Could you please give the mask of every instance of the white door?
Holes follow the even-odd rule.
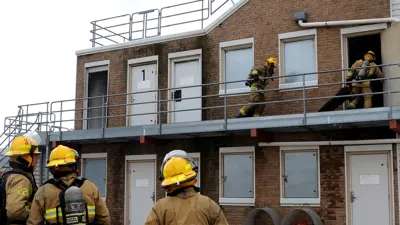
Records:
[[[155,103],[148,103],[135,105],[131,105],[130,114],[135,114],[152,113],[154,114],[140,115],[135,115],[130,117],[130,125],[132,126],[152,124],[156,123],[157,114],[154,113],[157,112],[157,103],[153,101],[157,101],[157,92],[155,91],[157,87],[156,70],[156,64],[150,64],[146,65],[131,67],[131,93],[155,90],[151,92],[132,94],[127,100],[134,104],[148,102],[153,102]]]
[[[173,88],[178,88],[172,91],[172,99],[176,99],[172,103],[172,110],[187,110],[189,111],[183,111],[172,113],[172,122],[179,122],[202,121],[202,110],[189,110],[190,109],[197,109],[201,108],[202,104],[202,99],[200,98],[182,100],[181,98],[202,97],[202,86],[189,88],[179,89],[179,88],[187,86],[200,85],[202,84],[201,69],[201,65],[199,59],[196,60],[177,62],[174,63],[173,74]]]
[[[361,155],[355,154],[350,156],[350,165],[351,187],[349,199],[349,206],[351,210],[351,225],[362,225],[391,224],[390,214],[389,187],[389,165],[388,154],[379,154]]]
[[[400,37],[399,39],[400,33],[400,23],[396,23],[389,28],[381,32],[381,40],[382,64],[400,63]],[[388,94],[384,94],[384,106],[388,107],[389,106],[400,106],[400,98],[398,98],[398,93],[392,94],[390,99]],[[400,67],[394,66],[384,67],[383,70],[385,77],[399,78],[400,74]],[[389,88],[390,91],[398,91],[400,87],[400,79],[392,79],[389,83],[390,83]],[[383,90],[388,91],[388,81],[386,80],[383,84]],[[400,7],[400,1],[399,3],[399,9]],[[399,11],[400,14],[400,8]]]
[[[154,162],[133,162],[129,164],[129,166],[130,189],[129,198],[129,225],[143,225],[152,207],[156,200],[155,197],[155,166]]]

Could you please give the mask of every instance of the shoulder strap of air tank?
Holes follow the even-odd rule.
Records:
[[[80,188],[87,179],[82,177],[77,177],[73,182],[71,185],[71,186],[75,186]]]

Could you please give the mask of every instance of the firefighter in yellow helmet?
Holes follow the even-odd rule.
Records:
[[[195,187],[197,174],[197,168],[192,159],[188,156],[186,152],[181,150],[173,150],[166,155],[161,166],[161,175],[160,180],[163,180],[161,185],[167,192],[167,197],[159,200],[153,206],[146,220],[145,225],[187,225],[191,224],[202,225],[228,225],[228,223],[221,208],[210,198],[199,193],[199,188]]]
[[[383,78],[384,76],[382,71],[377,67],[369,67],[371,68],[352,69],[347,75],[347,81],[362,80],[361,82],[353,83],[351,84],[352,88],[352,94],[358,94],[362,93],[368,95],[356,96],[349,104],[347,108],[352,109],[356,108],[357,104],[362,97],[364,98],[364,108],[372,108],[372,92],[370,82],[368,79],[371,79],[375,74],[379,78]],[[364,56],[364,60],[360,59],[353,64],[351,68],[354,68],[368,66],[376,66],[374,61],[376,60],[374,51],[368,51]]]
[[[278,63],[276,58],[271,57],[266,60],[265,65],[256,66],[252,67],[248,76],[248,81],[246,81],[245,85],[250,87],[251,91],[255,91],[250,94],[249,103],[258,103],[265,102],[264,92],[258,92],[265,89],[268,84],[270,79],[273,80],[273,78],[268,78],[274,75],[274,70]],[[261,116],[265,108],[265,104],[257,104],[255,105],[246,105],[241,108],[237,118],[248,117],[253,117],[251,116],[257,117]]]
[[[34,133],[32,133],[28,133],[25,135],[16,137],[11,143],[9,150],[5,155],[11,158],[10,159],[9,164],[12,169],[4,173],[1,177],[0,186],[1,184],[0,193],[0,225],[7,224],[16,225],[25,224],[28,217],[32,200],[37,188],[37,187],[33,173],[37,163],[39,152],[38,142],[29,136]],[[40,143],[40,136],[36,135],[39,139]]]
[[[110,219],[109,212],[95,184],[84,178],[78,177],[77,167],[77,163],[79,159],[79,155],[76,150],[59,144],[51,153],[47,166],[54,177],[46,182],[43,186],[39,188],[34,197],[29,218],[27,222],[28,225],[40,225],[46,222],[46,224],[66,224],[66,221],[77,221],[77,224],[95,224],[110,225]]]

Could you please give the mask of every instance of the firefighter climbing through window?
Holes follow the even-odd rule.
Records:
[[[372,97],[371,82],[367,79],[371,79],[375,76],[379,78],[383,78],[384,76],[382,71],[377,67],[371,67],[369,68],[353,69],[349,71],[346,77],[346,81],[348,82],[352,81],[353,83],[348,83],[347,86],[340,89],[336,96],[349,95],[354,94],[358,94],[362,93],[367,95],[354,96],[350,96],[341,98],[334,98],[325,103],[323,107],[318,112],[326,111],[330,111],[335,109],[341,104],[345,101],[349,101],[347,108],[350,109],[355,109],[362,98],[364,101],[364,108],[372,108]],[[368,51],[364,56],[364,60],[360,59],[355,62],[351,67],[352,68],[371,66],[376,66],[375,62],[376,58],[373,51]],[[361,81],[359,82],[354,82],[355,81]]]
[[[110,225],[110,219],[109,212],[95,184],[84,178],[78,177],[77,166],[79,159],[79,155],[75,149],[60,145],[51,152],[49,161],[47,166],[54,177],[46,182],[43,186],[39,188],[34,197],[27,225],[40,225],[46,222],[46,224],[74,224],[78,225],[89,224],[95,224]]]
[[[168,192],[167,197],[159,200],[153,206],[144,225],[186,225],[190,224],[203,225],[228,225],[224,214],[219,205],[209,198],[199,193],[199,188],[195,186],[197,179],[197,167],[192,159],[188,156],[186,152],[181,150],[173,150],[165,156],[160,169],[161,174],[160,179],[162,182],[161,186]]]
[[[269,79],[273,80],[272,75],[273,77],[275,67],[277,66],[277,59],[271,57],[266,60],[265,65],[255,66],[251,69],[246,82],[245,85],[250,87],[251,91],[254,91],[250,94],[249,103],[260,103],[265,102],[265,96],[263,91],[269,83]],[[250,105],[246,105],[241,108],[237,118],[248,117],[256,117],[261,116],[265,108],[265,104],[252,104]]]
[[[10,149],[5,155],[11,158],[9,164],[12,169],[1,175],[0,186],[0,225],[20,225],[25,224],[29,214],[31,203],[37,187],[33,173],[35,167],[36,167],[38,156],[40,154],[39,150],[40,136],[35,132],[30,132],[25,135],[16,137],[10,145]]]

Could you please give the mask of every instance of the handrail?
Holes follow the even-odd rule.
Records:
[[[3,167],[9,160],[9,158],[7,157],[2,157],[4,158],[0,158],[0,168],[4,168]],[[9,140],[9,142],[4,148],[0,150],[0,155],[1,155],[6,151],[8,150],[8,147],[15,138],[14,136],[10,142]],[[37,115],[35,122],[38,122],[42,115],[43,114],[39,112]],[[0,141],[0,146],[4,143],[6,139],[1,142]],[[35,124],[35,123],[30,126],[29,131]],[[14,130],[16,129],[15,127]]]
[[[50,111],[52,114],[59,113],[61,118],[57,120],[55,119],[51,121],[55,124],[59,124],[61,128],[63,122],[81,121],[85,121],[97,119],[103,119],[134,116],[156,114],[160,115],[161,114],[176,112],[192,111],[224,108],[224,119],[227,120],[227,108],[249,105],[270,104],[294,102],[303,102],[303,109],[304,119],[306,119],[307,110],[306,101],[319,100],[338,98],[362,96],[367,95],[362,93],[358,94],[353,94],[338,96],[314,96],[306,97],[307,89],[318,87],[324,87],[336,85],[342,85],[356,83],[361,81],[347,81],[324,83],[313,85],[305,85],[305,75],[314,74],[318,74],[323,75],[331,73],[348,71],[349,70],[360,69],[361,67],[354,68],[338,69],[314,72],[291,75],[272,76],[272,78],[280,79],[286,77],[303,76],[303,83],[301,87],[284,88],[286,92],[288,90],[303,91],[303,97],[281,100],[267,101],[256,103],[247,103],[227,104],[227,97],[229,96],[242,95],[248,93],[253,93],[256,91],[243,91],[239,93],[227,93],[227,84],[232,83],[243,82],[247,80],[218,82],[174,88],[164,88],[155,90],[115,94],[100,96],[80,98],[56,101],[50,103]],[[211,105],[188,109],[172,110],[161,110],[161,103],[167,103],[172,101],[176,101],[176,99],[171,98],[169,93],[167,99],[159,99],[137,103],[109,104],[112,103],[111,99],[115,97],[128,97],[137,94],[156,92],[160,96],[162,91],[172,91],[178,89],[183,89],[197,87],[205,87],[216,86],[221,87],[222,84],[225,90],[223,94],[211,94],[193,97],[183,97],[178,99],[181,100],[197,99],[199,98],[204,99],[212,97],[224,97],[224,105]],[[132,114],[128,113],[97,116],[88,118],[86,117],[70,119],[63,118],[63,113],[99,109],[107,109],[107,110],[120,107],[125,108],[134,105],[150,104],[148,103],[158,103],[157,110],[153,112],[141,113],[136,113]],[[97,98],[103,99],[107,103],[100,106],[84,107],[79,107],[75,104],[72,109],[67,109],[62,106],[69,102],[86,101]],[[383,78],[379,78],[369,79],[369,81],[387,81],[400,79],[400,77],[390,77],[390,73]],[[400,92],[400,90],[388,90],[372,93],[372,95],[385,94],[391,95]],[[400,63],[392,63],[373,66],[369,66],[366,68],[381,67],[400,66]],[[260,92],[272,92],[282,90],[279,88],[269,88]],[[55,104],[60,104],[61,106],[59,110],[55,109]],[[390,82],[385,82],[389,86]],[[160,122],[160,118],[156,119]]]
[[[234,6],[235,2],[232,0],[226,0],[214,10],[213,9],[213,4],[215,4],[216,0],[190,0],[190,1],[173,5],[163,7],[160,9],[153,9],[115,16],[97,20],[90,22],[93,27],[90,31],[92,35],[91,42],[93,47],[106,45],[102,41],[106,40],[112,43],[121,43],[112,38],[122,38],[123,42],[163,35],[162,29],[164,28],[197,22],[200,22],[200,29],[204,29],[204,22],[206,21],[230,1],[231,1]],[[173,22],[169,24],[165,24],[163,23],[165,19],[170,19],[175,17],[187,15],[187,14],[200,13],[200,18],[193,19],[194,16],[188,16],[179,22]],[[195,3],[201,3],[201,6],[194,7],[190,10],[185,10],[181,8]],[[170,9],[176,9],[180,13],[174,13],[171,15],[166,15],[165,11]],[[142,28],[138,30],[133,30],[133,24],[143,23]],[[149,29],[148,23],[152,21],[157,21],[157,25],[151,26]],[[148,36],[147,32],[151,30],[156,30],[156,34]],[[134,38],[133,35],[139,32],[143,34],[138,38]],[[156,13],[156,18],[147,18],[152,13]],[[136,15],[142,16],[142,19],[135,20],[134,17]],[[123,22],[116,22],[117,19],[121,19],[124,18]],[[101,25],[107,22],[113,25]],[[207,15],[204,15],[205,11]]]
[[[22,110],[22,108],[19,108],[18,113],[16,117],[10,125],[11,126],[16,120],[17,122],[18,116],[19,118],[20,113]],[[6,130],[5,128],[3,132],[0,136],[0,138],[4,135],[6,134]],[[6,122],[5,122],[8,117],[6,117],[4,121],[4,125],[6,125]],[[1,143],[0,145],[1,147]]]
[[[278,80],[287,77],[303,76],[302,86],[287,88],[284,89],[285,91],[292,90],[303,96],[296,96],[289,99],[275,99],[267,101],[254,103],[241,102],[228,102],[228,97],[257,92],[257,91],[244,90],[239,93],[227,93],[227,84],[240,82],[244,82],[247,80],[242,80],[218,82],[187,86],[176,88],[164,88],[155,90],[113,94],[100,96],[70,99],[47,102],[47,108],[46,112],[42,112],[38,115],[45,116],[47,116],[46,122],[38,123],[37,118],[34,122],[22,121],[18,124],[14,125],[20,118],[24,118],[30,116],[38,116],[37,113],[30,113],[28,107],[32,105],[38,105],[38,103],[29,105],[22,105],[27,108],[26,112],[16,117],[7,117],[6,119],[14,121],[7,128],[10,132],[4,131],[3,134],[11,137],[17,128],[27,131],[35,125],[42,126],[46,126],[46,130],[61,132],[74,129],[63,125],[67,122],[86,121],[100,119],[118,118],[145,115],[158,114],[157,124],[162,124],[161,115],[176,112],[196,111],[214,109],[224,109],[223,118],[227,124],[228,114],[227,109],[246,105],[275,104],[284,103],[303,102],[303,109],[299,108],[299,112],[304,114],[305,125],[306,123],[307,113],[313,112],[307,109],[307,102],[309,101],[361,96],[367,95],[362,93],[358,94],[349,94],[338,96],[329,95],[323,96],[308,96],[309,89],[321,87],[338,86],[347,85],[361,81],[346,81],[322,83],[307,85],[305,83],[305,75],[315,74],[324,75],[328,75],[331,73],[342,73],[349,70],[360,69],[361,67],[351,68],[329,70],[289,75],[283,75],[270,77]],[[196,88],[197,87],[208,87],[211,91],[205,95],[190,97],[182,97],[178,100],[204,99],[216,97],[224,102],[220,105],[216,104],[201,105],[201,106],[188,109],[173,109],[162,108],[160,104],[165,104],[176,100],[169,94],[178,89]],[[119,108],[124,108],[124,112],[130,106],[136,105],[151,104],[149,103],[157,104],[157,110],[151,112],[139,113],[108,113],[104,114],[104,110],[111,110]],[[126,98],[138,94],[156,92],[159,97],[163,91],[168,93],[166,98],[141,102],[136,103],[126,102]],[[390,80],[400,79],[400,77],[394,77],[386,73],[384,78],[377,78],[369,79],[369,81],[386,81],[385,85],[387,90],[372,93],[372,95],[388,95],[390,100],[392,94],[400,93],[400,90],[390,90]],[[104,105],[88,107],[82,107],[77,102],[87,101],[92,99],[102,99]],[[76,116],[76,112],[82,113],[85,110],[102,109],[102,115],[89,117],[87,116]],[[392,63],[373,66],[367,68],[382,67],[400,66],[400,63]],[[259,92],[269,93],[282,90],[278,87],[271,87]],[[73,113],[74,118],[66,118],[65,113]],[[125,103],[112,99],[122,97]],[[74,103],[72,107],[65,107],[69,103]],[[26,125],[27,129],[19,128]],[[211,88],[216,86],[213,92]],[[101,127],[106,128],[105,123]],[[218,93],[218,91],[223,91],[223,93]],[[59,109],[55,106],[60,106]]]

